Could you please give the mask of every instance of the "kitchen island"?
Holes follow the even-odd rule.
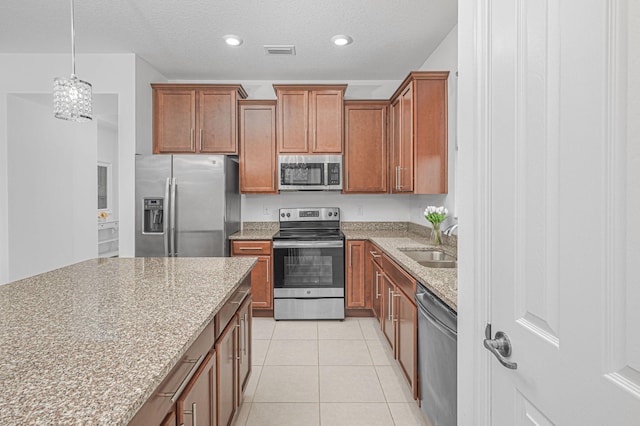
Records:
[[[247,258],[118,258],[89,260],[5,285],[0,287],[0,424],[99,424],[126,425],[149,398],[251,272],[257,259]]]

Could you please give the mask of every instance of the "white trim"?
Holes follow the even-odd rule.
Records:
[[[458,425],[491,425],[490,359],[482,344],[484,337],[484,328],[490,317],[490,283],[488,255],[491,246],[490,186],[490,130],[487,111],[490,106],[488,100],[490,69],[489,56],[490,3],[486,0],[459,0],[459,77],[458,127],[460,184],[459,201],[459,218],[465,237],[459,240],[459,262],[458,323]]]

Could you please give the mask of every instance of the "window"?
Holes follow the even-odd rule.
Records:
[[[97,169],[97,205],[98,211],[103,211],[110,210],[111,204],[111,163],[106,163],[98,162]]]

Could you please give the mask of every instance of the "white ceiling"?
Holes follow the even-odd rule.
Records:
[[[134,53],[143,58],[170,80],[390,80],[404,78],[409,71],[419,68],[457,22],[457,0],[126,0],[75,0],[76,53]],[[0,0],[0,53],[70,53],[70,0]],[[263,48],[264,44],[295,44],[296,56],[266,56]],[[336,34],[349,34],[355,42],[347,47],[335,47],[329,40]],[[244,44],[235,48],[227,47],[222,38],[225,34],[235,34],[244,38]]]

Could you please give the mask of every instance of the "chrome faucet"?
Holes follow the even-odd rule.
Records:
[[[451,236],[452,232],[458,228],[458,223],[455,223],[446,228],[443,232],[444,235]]]

